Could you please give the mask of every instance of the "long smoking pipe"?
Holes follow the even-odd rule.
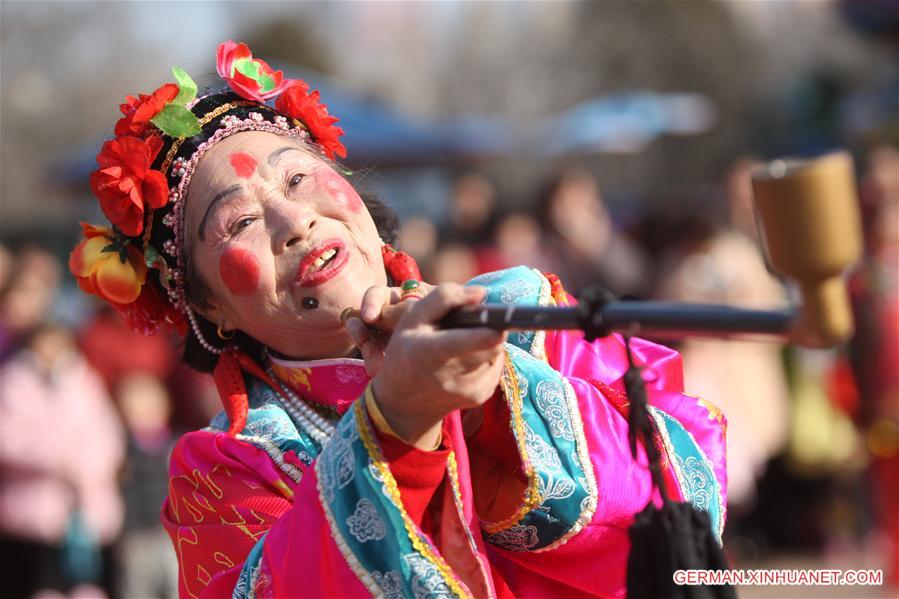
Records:
[[[452,328],[485,326],[503,330],[542,330],[579,329],[594,337],[616,331],[671,337],[764,335],[780,337],[789,342],[816,347],[840,344],[852,335],[854,326],[848,294],[843,277],[844,271],[862,256],[862,236],[852,161],[848,152],[841,151],[810,160],[774,160],[753,173],[752,182],[757,220],[769,267],[797,284],[801,300],[797,305],[767,310],[752,310],[720,305],[649,301],[604,300],[594,294],[583,299],[578,307],[540,307],[491,304],[455,309],[440,322],[443,327]]]
[[[791,308],[776,310],[752,310],[712,304],[687,304],[671,302],[626,300],[612,301],[595,306],[581,299],[578,307],[545,307],[486,304],[474,307],[460,308],[447,315],[440,323],[443,328],[489,327],[498,330],[557,330],[578,329],[592,332],[593,336],[602,336],[615,331],[622,331],[674,338],[695,336],[724,337],[757,334],[773,335],[785,337],[796,321],[796,311]]]

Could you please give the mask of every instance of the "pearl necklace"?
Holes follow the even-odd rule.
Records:
[[[285,409],[292,418],[310,437],[321,445],[328,441],[335,431],[335,426],[313,409],[290,389],[288,385],[281,383],[272,369],[270,361],[266,361],[265,370],[270,379],[276,383],[281,396],[279,399]]]

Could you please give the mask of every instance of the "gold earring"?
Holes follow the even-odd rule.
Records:
[[[225,341],[229,341],[235,337],[236,331],[232,330],[227,332],[223,332],[221,325],[217,325],[217,334],[220,339]]]

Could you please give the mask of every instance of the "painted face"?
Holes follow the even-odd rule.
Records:
[[[211,321],[228,329],[239,329],[282,354],[297,358],[342,357],[353,347],[340,322],[340,313],[347,307],[359,307],[363,294],[370,286],[387,284],[380,248],[381,244],[374,222],[355,189],[328,164],[292,139],[266,132],[242,132],[221,141],[205,154],[192,177],[185,210],[185,234],[196,271],[211,292],[210,309],[200,311]],[[320,306],[312,311],[302,307],[303,297],[316,297]]]

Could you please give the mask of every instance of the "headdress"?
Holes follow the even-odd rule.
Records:
[[[69,267],[82,289],[107,301],[123,315],[130,327],[149,335],[164,327],[185,334],[188,320],[202,345],[215,354],[221,351],[204,340],[185,294],[185,271],[183,209],[192,174],[201,157],[218,141],[241,131],[265,131],[306,141],[330,159],[347,154],[339,139],[344,134],[315,92],[303,80],[286,78],[263,61],[253,57],[247,45],[227,41],[218,47],[217,72],[231,90],[197,97],[197,86],[187,73],[178,67],[172,68],[176,83],[167,83],[148,95],[128,96],[120,107],[123,116],[115,125],[115,137],[104,143],[97,157],[98,168],[90,175],[90,185],[111,227],[82,223],[84,238],[70,254]]]

